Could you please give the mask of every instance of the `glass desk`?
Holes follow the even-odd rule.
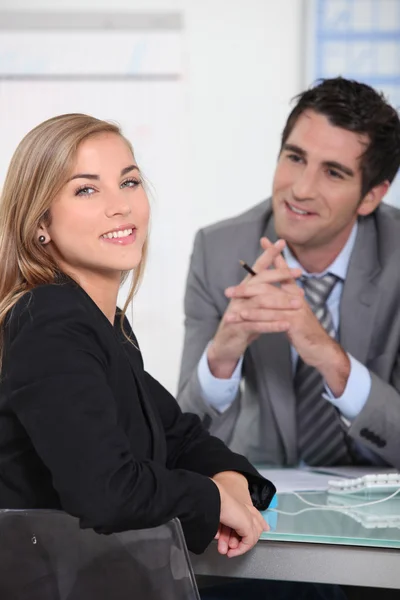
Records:
[[[291,514],[306,509],[308,510],[295,516],[277,513],[273,507],[263,513],[271,528],[268,533],[264,533],[254,549],[245,555],[234,559],[228,559],[217,552],[216,543],[212,543],[202,556],[191,556],[195,574],[232,577],[272,579],[400,589],[400,494],[384,503],[357,508],[358,504],[373,501],[383,497],[375,495],[340,496],[323,492],[301,492],[300,496],[309,502],[328,507],[337,507],[345,503],[347,508],[324,510],[310,507],[293,493],[281,493],[276,496],[276,510]]]

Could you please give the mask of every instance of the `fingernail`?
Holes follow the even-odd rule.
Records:
[[[224,554],[226,554],[227,550],[228,550],[228,546],[227,546],[226,542],[221,542],[219,545],[220,552]]]
[[[227,288],[225,291],[225,295],[228,297],[232,297],[233,295],[233,288]]]

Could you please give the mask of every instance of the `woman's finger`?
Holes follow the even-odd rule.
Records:
[[[220,535],[221,525],[220,523],[217,530],[217,531],[214,537],[214,539],[218,540]]]
[[[231,530],[231,533],[229,541],[229,549],[235,549],[239,546],[240,542],[240,536],[233,530]]]
[[[231,534],[231,528],[225,525],[221,525],[220,530],[220,532],[218,540],[218,552],[221,554],[227,554],[227,553],[229,549],[229,542]]]

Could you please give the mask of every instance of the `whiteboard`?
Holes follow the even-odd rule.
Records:
[[[70,112],[84,112],[101,119],[116,121],[133,145],[138,164],[149,182],[152,213],[149,260],[143,284],[128,314],[140,343],[147,369],[171,391],[176,390],[183,335],[183,298],[188,256],[192,243],[195,226],[192,222],[190,205],[186,188],[187,158],[185,86],[180,75],[172,78],[154,77],[154,72],[162,73],[162,69],[179,74],[179,61],[175,61],[173,71],[164,61],[157,72],[154,65],[154,52],[151,52],[153,76],[148,78],[142,69],[140,78],[122,76],[116,80],[106,77],[94,77],[64,78],[50,76],[29,78],[17,77],[0,79],[0,121],[2,140],[0,151],[0,188],[13,152],[24,135],[37,124],[55,115]],[[180,44],[168,42],[172,54],[175,58]],[[127,292],[127,287],[121,289],[119,303],[123,305]],[[106,32],[100,43],[111,52]],[[0,55],[4,47],[4,37],[0,42]],[[163,52],[158,39],[157,44],[158,52]]]

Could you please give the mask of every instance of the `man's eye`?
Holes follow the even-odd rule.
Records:
[[[333,169],[328,169],[328,173],[332,178],[339,179],[343,179],[343,178],[342,174],[337,171]]]
[[[296,154],[289,154],[287,155],[289,159],[289,160],[295,163],[301,162],[303,160],[302,157]]]
[[[93,187],[89,186],[83,186],[79,188],[78,188],[75,193],[76,196],[87,196],[92,195],[95,191]]]

